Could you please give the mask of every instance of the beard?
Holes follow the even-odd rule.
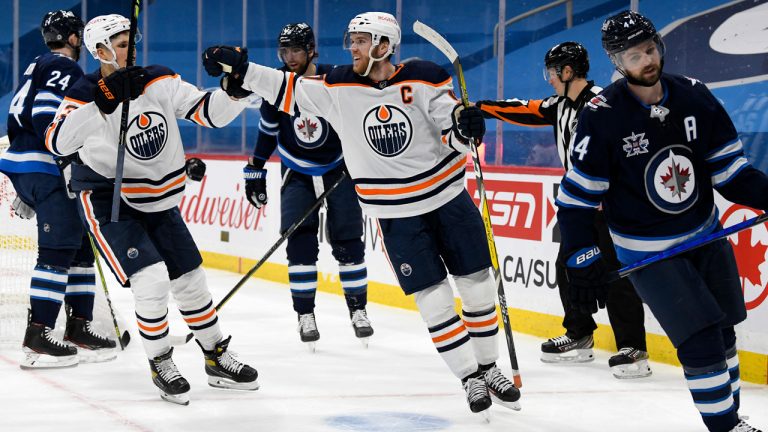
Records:
[[[638,73],[633,73],[626,71],[625,75],[630,83],[646,87],[652,87],[659,81],[662,68],[660,64],[654,64],[648,66]]]

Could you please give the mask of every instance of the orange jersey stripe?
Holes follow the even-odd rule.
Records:
[[[140,329],[150,332],[154,332],[159,331],[167,327],[168,327],[168,322],[166,321],[159,325],[160,326],[150,327],[142,324],[141,322],[137,321],[137,324]]]
[[[498,322],[498,319],[495,315],[494,317],[485,321],[478,322],[474,322],[464,321],[465,325],[468,327],[484,327]]]
[[[55,154],[55,153],[52,148],[52,145],[51,136],[54,131],[58,126],[59,122],[55,121],[49,125],[46,131],[44,144],[48,151]]]
[[[84,105],[88,103],[77,99],[75,99],[70,97],[66,97],[62,100],[64,101],[68,101],[72,102],[82,105]]]
[[[406,80],[391,84],[391,87],[409,83],[418,83],[428,85],[434,87],[438,87],[446,85],[452,81],[452,78],[448,78],[448,79],[440,83],[433,83],[421,80]],[[353,83],[348,83],[330,84],[324,81],[324,85],[328,87],[335,87],[356,86],[360,87],[375,88],[369,85]]]
[[[121,190],[122,193],[131,194],[141,194],[145,193],[154,194],[160,194],[185,181],[186,174],[181,174],[180,177],[165,186],[159,187],[122,187]]]
[[[391,189],[363,189],[356,185],[356,189],[359,195],[393,195],[404,194],[425,189],[439,182],[452,174],[459,169],[463,167],[466,163],[465,159],[461,159],[447,170],[435,177],[431,179],[418,184],[401,188]]]
[[[209,318],[215,314],[216,312],[215,308],[208,313],[202,316],[195,318],[183,318],[186,322],[191,324],[192,323],[203,321]]]
[[[98,222],[93,215],[88,198],[92,191],[83,191],[80,196],[86,217],[96,240],[101,247],[102,252],[106,255],[107,260],[115,271],[122,284],[128,280],[118,262],[112,254],[108,245],[103,238],[99,229],[98,228]]]
[[[290,73],[288,77],[288,81],[286,85],[286,93],[284,101],[283,110],[285,112],[289,112],[292,102],[292,97],[294,82],[295,73]]]
[[[163,79],[170,78],[174,78],[179,77],[178,73],[173,75],[163,75],[156,78],[150,81],[145,85],[144,89],[145,90],[141,93],[144,94],[149,86]]]
[[[434,337],[432,339],[434,343],[438,343],[449,339],[461,333],[466,331],[466,328],[463,324],[461,325],[455,329],[447,333],[440,336]]]

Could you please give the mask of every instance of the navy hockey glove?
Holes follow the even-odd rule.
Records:
[[[597,312],[599,308],[604,308],[608,290],[606,265],[597,246],[593,246],[576,251],[566,262],[566,271],[569,284],[569,295],[571,307],[586,314],[592,314]]]
[[[452,118],[454,131],[458,134],[460,139],[468,141],[472,139],[482,139],[485,133],[485,121],[481,110],[475,106],[465,107],[460,103],[454,108]]]
[[[248,164],[243,170],[245,182],[246,199],[256,208],[260,208],[268,202],[266,186],[266,180],[267,170],[254,165]]]
[[[201,159],[197,158],[191,158],[186,160],[185,164],[185,168],[186,174],[191,180],[196,181],[201,181],[205,175],[206,169],[206,165]]]
[[[237,99],[241,99],[249,96],[253,93],[242,88],[243,80],[235,78],[232,76],[225,74],[221,79],[220,84],[221,88],[231,97]]]
[[[131,67],[119,69],[108,76],[99,80],[94,90],[94,101],[100,110],[106,114],[112,114],[120,103],[129,99],[133,100],[139,97],[142,93],[148,81],[148,73],[143,67],[137,66],[131,66]]]
[[[14,213],[22,219],[30,219],[36,216],[35,210],[30,206],[23,201],[17,196],[12,204],[12,208],[14,211]]]
[[[236,47],[232,46],[213,46],[206,49],[202,56],[203,65],[207,73],[211,76],[220,76],[223,72],[232,75],[236,78],[242,78],[246,73],[248,66],[247,48]]]

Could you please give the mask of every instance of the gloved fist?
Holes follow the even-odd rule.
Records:
[[[566,262],[566,272],[569,284],[569,295],[571,307],[586,314],[592,314],[597,312],[599,308],[604,308],[608,289],[606,265],[597,246],[593,246],[576,251]]]
[[[12,206],[14,213],[22,219],[30,219],[36,216],[35,210],[24,202],[17,196],[13,202]]]
[[[474,139],[481,139],[485,133],[485,121],[481,110],[475,106],[465,107],[460,103],[454,108],[452,118],[454,131],[463,139],[467,141]]]
[[[245,191],[247,200],[256,208],[260,208],[268,202],[266,186],[266,180],[267,170],[254,165],[248,164],[243,170],[245,182]]]
[[[232,46],[213,46],[206,49],[202,56],[203,65],[207,73],[211,76],[220,76],[223,72],[232,75],[236,78],[242,78],[246,73],[248,66],[247,48],[236,47]]]
[[[206,165],[201,159],[192,157],[186,160],[185,164],[185,168],[186,174],[191,180],[196,181],[201,181],[205,175],[206,169]]]
[[[238,79],[226,74],[221,78],[220,84],[221,88],[231,97],[237,99],[241,99],[249,96],[253,93],[242,88],[243,82],[242,78]]]
[[[78,196],[71,190],[70,184],[72,169],[72,163],[78,160],[78,156],[77,152],[72,154],[67,156],[59,157],[54,157],[54,160],[62,175],[65,186],[66,191],[69,199],[74,199]]]
[[[143,92],[148,80],[148,73],[142,66],[132,66],[131,67],[119,69],[108,76],[99,80],[97,85],[94,90],[94,101],[100,110],[106,114],[112,114],[120,103],[130,99],[132,100],[138,98]]]

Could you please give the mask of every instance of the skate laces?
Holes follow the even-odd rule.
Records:
[[[46,340],[55,346],[59,348],[66,348],[69,346],[54,338],[52,333],[52,329],[45,327],[43,335]]]
[[[618,351],[618,355],[623,355],[635,360],[642,359],[646,356],[642,355],[646,352],[634,348],[628,347],[624,347],[626,348],[622,348]]]
[[[369,318],[367,316],[367,312],[363,309],[358,309],[353,312],[351,318],[352,324],[356,327],[371,327]]]
[[[299,327],[303,332],[316,331],[317,327],[314,315],[314,313],[305,314],[299,315]]]
[[[515,385],[509,380],[505,377],[497,366],[493,366],[493,367],[484,372],[487,385],[503,393]]]
[[[182,377],[177,367],[170,356],[169,358],[158,361],[153,359],[153,361],[157,369],[158,374],[167,382],[171,382]]]
[[[85,321],[85,328],[87,333],[93,337],[94,337],[100,340],[108,340],[108,338],[95,331],[94,330],[92,326],[92,321]]]
[[[246,365],[235,358],[235,354],[228,351],[226,351],[218,357],[218,361],[221,366],[227,370],[234,373],[239,373],[243,368]]]
[[[485,381],[481,378],[468,378],[463,384],[465,390],[467,394],[467,399],[469,402],[473,402],[486,396],[487,394],[487,389]]]
[[[750,425],[745,422],[744,417],[741,417],[741,419],[739,423],[730,431],[733,432],[760,432],[760,430]]]
[[[573,339],[566,335],[556,337],[550,339],[555,345],[556,346],[561,346],[566,345],[574,341]]]

